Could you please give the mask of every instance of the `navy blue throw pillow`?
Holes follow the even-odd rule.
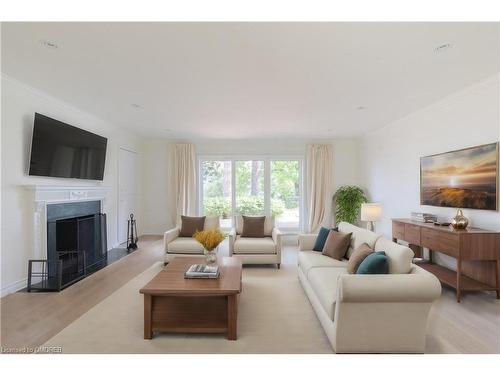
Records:
[[[356,273],[359,274],[389,274],[389,268],[388,259],[384,251],[379,251],[371,254],[366,257],[359,266]]]
[[[313,248],[314,251],[318,251],[322,252],[324,246],[327,238],[330,231],[329,229],[322,227],[320,229]]]

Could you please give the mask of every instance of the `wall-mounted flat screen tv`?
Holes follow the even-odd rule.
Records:
[[[34,126],[32,139],[29,175],[97,180],[103,180],[106,154],[107,138],[98,135],[70,125],[35,112]]]
[[[422,205],[491,210],[497,210],[498,204],[498,166],[499,156],[498,142],[444,153],[424,157],[420,158],[420,171],[421,181],[420,192]]]

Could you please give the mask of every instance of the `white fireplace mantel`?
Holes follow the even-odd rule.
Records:
[[[37,185],[25,185],[25,187],[34,192],[34,201],[38,203],[42,202],[51,203],[57,203],[66,201],[85,200],[104,200],[111,188],[106,186],[71,186]]]
[[[25,188],[29,189],[32,193],[34,208],[34,222],[34,229],[33,259],[46,259],[47,253],[47,239],[46,235],[47,229],[46,223],[47,217],[47,205],[80,201],[93,201],[97,200],[101,201],[101,212],[107,213],[106,200],[111,188],[106,186],[77,186],[37,185],[24,185]]]

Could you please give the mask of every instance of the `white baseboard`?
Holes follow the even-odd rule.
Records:
[[[2,297],[20,290],[26,287],[27,285],[27,277],[23,279],[15,282],[2,287],[0,291],[0,297]]]

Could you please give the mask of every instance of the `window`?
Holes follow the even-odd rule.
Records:
[[[207,160],[202,162],[200,170],[203,189],[202,192],[202,214],[207,215],[221,216],[221,226],[225,228],[231,227],[232,199],[232,194],[231,185],[232,187],[231,161],[215,161]]]
[[[276,219],[276,225],[284,231],[295,232],[302,230],[302,160],[285,158],[280,159],[262,158],[229,158],[225,160],[212,159],[200,157],[199,163],[200,183],[199,188],[200,212],[205,215],[216,215],[221,217],[221,228],[231,228],[233,214],[262,215],[272,214]]]
[[[236,161],[235,166],[236,205],[235,212],[239,214],[254,215],[263,215],[266,213],[264,199],[264,161]]]
[[[271,212],[276,218],[278,227],[283,228],[299,228],[300,224],[300,165],[299,161],[293,160],[277,160],[271,162],[271,186],[270,190],[271,202]]]

